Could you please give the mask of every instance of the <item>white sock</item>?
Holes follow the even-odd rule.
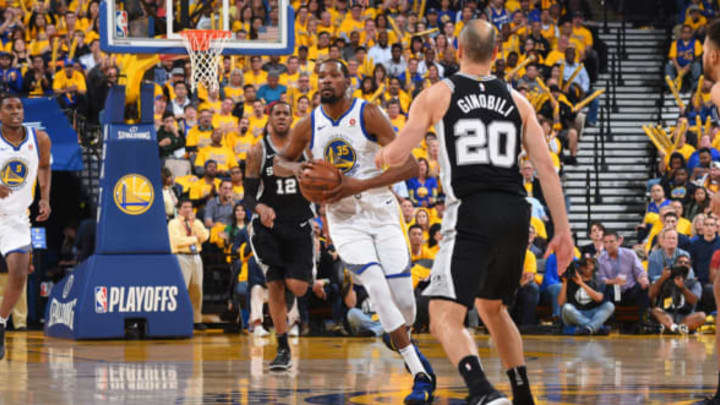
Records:
[[[411,344],[399,350],[400,355],[401,354],[413,377],[419,373],[423,373],[429,377],[428,372],[424,368],[421,362],[413,344]]]
[[[8,318],[4,318],[0,316],[0,324],[4,326],[7,326],[7,322]]]

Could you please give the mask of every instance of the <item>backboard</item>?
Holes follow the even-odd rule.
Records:
[[[103,0],[100,7],[101,49],[106,52],[140,54],[186,54],[187,50],[179,33],[185,29],[217,29],[238,31],[226,42],[223,54],[264,55],[278,55],[291,54],[294,49],[294,12],[287,0],[270,0],[271,8],[267,13],[274,23],[266,24],[254,31],[256,39],[249,39],[249,33],[244,34],[236,29],[242,26],[231,13],[230,0]]]

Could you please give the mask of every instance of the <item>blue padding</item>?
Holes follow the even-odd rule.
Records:
[[[125,337],[125,320],[129,318],[146,320],[146,337],[191,337],[193,324],[192,308],[177,259],[174,255],[93,255],[76,267],[75,271],[56,284],[51,291],[45,313],[45,332],[46,336],[75,339],[116,339]]]
[[[357,275],[361,274],[369,268],[375,265],[379,266],[381,265],[377,262],[371,262],[364,265],[347,265],[348,269]]]

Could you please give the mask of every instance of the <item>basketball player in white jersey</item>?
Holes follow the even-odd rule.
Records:
[[[705,80],[709,80],[714,82],[711,92],[711,100],[720,111],[720,20],[716,20],[708,25],[703,46],[703,67]],[[720,273],[711,267],[710,270],[710,279],[713,280],[713,289],[716,306],[720,304]],[[720,405],[720,371],[719,370],[717,389],[714,395],[696,403],[698,405]],[[720,327],[720,316],[716,315],[716,356],[718,356],[718,371],[720,368]],[[715,193],[712,199],[711,204],[712,211],[716,216],[720,216],[720,193]]]
[[[302,169],[313,164],[295,162],[307,148],[310,156],[331,162],[342,174],[342,182],[338,187],[326,194],[327,217],[331,239],[345,265],[366,289],[385,331],[389,333],[394,347],[398,350],[414,378],[413,392],[405,398],[405,404],[422,404],[431,402],[435,384],[434,374],[429,363],[411,342],[408,331],[415,319],[416,308],[410,273],[410,258],[401,223],[398,204],[388,186],[417,175],[418,166],[413,157],[406,157],[402,166],[383,172],[376,169],[373,160],[376,152],[396,137],[388,118],[378,106],[347,95],[350,79],[346,66],[339,61],[331,59],[322,63],[319,69],[319,80],[321,103],[310,115],[298,122],[291,132],[287,147],[277,156],[276,167],[299,176]]]
[[[31,238],[28,211],[34,199],[34,188],[37,180],[40,186],[39,214],[36,220],[41,222],[47,220],[51,211],[49,202],[51,177],[50,162],[51,143],[47,133],[23,125],[24,111],[21,99],[14,95],[0,95],[0,252],[5,258],[8,268],[8,278],[0,308],[0,360],[5,355],[4,337],[7,320],[24,287],[30,265]]]
[[[435,125],[440,145],[441,180],[446,197],[447,208],[443,220],[443,238],[433,266],[430,283],[423,294],[430,296],[429,310],[432,333],[441,343],[449,359],[463,377],[469,390],[468,403],[472,405],[509,405],[510,401],[490,384],[482,369],[475,342],[462,325],[468,309],[475,306],[492,337],[512,387],[514,405],[534,405],[527,375],[521,337],[507,311],[518,289],[527,244],[530,215],[518,163],[522,145],[536,169],[553,218],[555,235],[548,247],[548,252],[554,251],[558,260],[558,270],[562,274],[571,260],[573,245],[560,182],[554,169],[543,133],[531,104],[503,81],[489,74],[498,51],[493,27],[485,21],[473,20],[464,27],[459,39],[460,72],[435,84],[418,95],[410,109],[408,122],[396,140],[377,153],[376,163],[378,167],[402,165],[431,125]]]

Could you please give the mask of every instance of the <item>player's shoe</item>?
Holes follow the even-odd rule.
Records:
[[[419,349],[415,340],[411,338],[411,343],[415,349],[418,356],[425,370],[428,374],[432,383],[432,388],[434,392],[436,385],[436,376],[433,369],[431,364],[427,358],[423,354]],[[383,333],[382,338],[383,343],[392,351],[398,352],[394,345],[390,336],[388,333]],[[410,371],[407,365],[404,366],[409,373]]]
[[[278,349],[277,355],[274,360],[270,363],[269,368],[272,371],[285,371],[289,369],[291,365],[291,355],[289,350],[285,349]]]
[[[497,391],[493,391],[493,392],[486,394],[467,398],[467,405],[513,405],[513,403],[503,394]]]
[[[5,354],[5,326],[4,324],[0,324],[0,359],[3,359]]]
[[[300,331],[299,327],[297,323],[296,323],[289,329],[288,334],[288,336],[291,337],[297,337],[300,335]]]
[[[680,324],[679,326],[678,324],[678,332],[682,335],[686,335],[690,334],[690,332],[688,326],[684,324]]]
[[[415,377],[412,391],[404,400],[404,404],[409,405],[422,405],[431,403],[433,400],[433,393],[435,388],[434,379],[432,379],[423,373],[418,373]]]
[[[267,331],[262,325],[263,324],[259,324],[254,327],[253,334],[256,337],[266,337],[270,335],[270,332]]]
[[[697,402],[695,402],[691,405],[720,405],[720,399],[719,399],[715,397],[709,397]]]

